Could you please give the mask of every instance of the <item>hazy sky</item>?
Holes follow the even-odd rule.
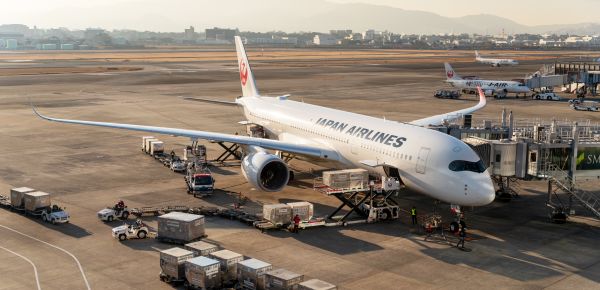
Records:
[[[269,11],[273,6],[274,0],[102,0],[2,0],[0,10],[0,24],[17,23],[47,28],[52,27],[84,28],[91,27],[100,27],[108,29],[120,29],[125,28],[141,30],[168,31],[181,31],[184,26],[193,25],[200,29],[210,26],[235,24],[242,30],[252,29],[254,24],[261,24],[261,19],[251,18],[252,13],[247,11],[258,10]],[[562,0],[527,1],[519,0],[480,0],[476,1],[458,0],[423,0],[405,1],[383,0],[326,0],[331,2],[344,3],[359,2],[392,6],[409,10],[420,10],[433,12],[445,16],[455,17],[473,14],[489,13],[508,18],[520,23],[528,25],[578,23],[585,22],[599,22],[600,0],[571,0],[566,2]],[[284,7],[291,7],[284,13],[308,13],[323,6],[321,0],[277,0]],[[302,9],[294,9],[299,5],[303,5]],[[285,19],[285,15],[281,15],[278,19]]]

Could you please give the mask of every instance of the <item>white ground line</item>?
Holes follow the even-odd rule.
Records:
[[[38,290],[41,290],[40,281],[39,283],[39,278],[36,266],[35,265],[31,260],[26,257],[19,254],[4,247],[0,246],[0,249],[2,249],[15,255],[23,259],[29,263],[30,263],[33,268],[36,281],[37,287]]]
[[[88,290],[91,290],[91,288],[85,274],[81,265],[79,261],[73,254],[62,248],[44,241],[18,231],[6,226],[2,225],[0,225],[0,227],[4,228],[11,231],[21,235],[37,241],[59,250],[65,253],[73,258],[78,266],[86,286]]]

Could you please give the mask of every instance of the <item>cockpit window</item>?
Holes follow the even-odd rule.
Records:
[[[483,161],[480,160],[476,162],[473,162],[461,160],[454,160],[456,161],[452,161],[449,165],[449,169],[453,171],[470,171],[480,173],[485,172],[486,168],[483,162]]]

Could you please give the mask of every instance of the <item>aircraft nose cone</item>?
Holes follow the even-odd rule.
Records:
[[[495,198],[495,189],[490,176],[486,171],[481,177],[478,181],[478,204],[480,206],[487,205],[493,202]]]

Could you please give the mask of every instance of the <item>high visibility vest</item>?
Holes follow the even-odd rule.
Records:
[[[411,209],[411,215],[415,216],[416,214],[416,209]]]

